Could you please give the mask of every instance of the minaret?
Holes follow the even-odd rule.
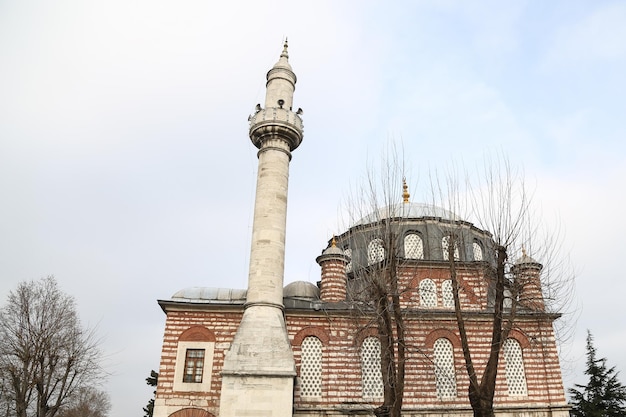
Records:
[[[231,346],[224,359],[220,409],[220,417],[249,416],[291,416],[293,400],[293,381],[295,374],[295,365],[283,315],[283,285],[288,175],[291,152],[300,145],[304,133],[300,113],[292,111],[293,94],[295,89],[296,77],[288,61],[287,41],[278,61],[267,74],[265,108],[257,105],[255,114],[250,117],[250,139],[258,149],[258,171],[251,248],[247,297],[243,317]]]

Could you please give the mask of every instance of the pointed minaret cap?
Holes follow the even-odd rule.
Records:
[[[280,55],[279,59],[273,67],[268,73],[268,79],[270,74],[274,70],[281,69],[285,69],[293,72],[292,68],[288,60],[289,56],[288,51],[288,42],[286,37],[283,45],[283,49]],[[294,76],[295,79],[295,73]]]

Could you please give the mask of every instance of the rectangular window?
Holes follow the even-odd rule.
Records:
[[[203,369],[205,353],[205,349],[187,349],[185,359],[185,369],[183,377],[183,382],[201,383],[203,376]]]

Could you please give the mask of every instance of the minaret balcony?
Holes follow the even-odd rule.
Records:
[[[256,147],[260,149],[265,139],[280,137],[287,141],[292,151],[298,147],[302,140],[303,134],[303,121],[299,115],[287,109],[279,107],[270,107],[272,108],[261,109],[249,117],[250,127],[250,138]]]

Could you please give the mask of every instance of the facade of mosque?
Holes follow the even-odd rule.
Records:
[[[248,289],[187,288],[158,303],[167,315],[153,417],[301,416],[305,417],[371,415],[382,402],[385,388],[381,368],[381,343],[375,311],[368,304],[372,280],[380,279],[393,264],[404,323],[406,358],[403,416],[472,416],[466,388],[469,384],[455,312],[452,268],[458,284],[458,302],[462,310],[474,360],[479,370],[489,357],[494,306],[493,270],[495,266],[495,247],[491,234],[457,217],[454,213],[434,206],[411,203],[405,188],[404,201],[375,210],[351,226],[346,232],[332,239],[316,260],[322,269],[319,283],[294,282],[284,286],[283,279],[288,170],[292,152],[300,145],[303,135],[300,111],[292,111],[296,77],[289,65],[286,43],[279,60],[268,73],[266,101],[250,119],[250,138],[259,151],[259,162]],[[505,313],[516,318],[504,340],[498,369],[494,407],[498,416],[536,417],[569,416],[552,323],[560,316],[546,311],[541,292],[541,264],[524,253],[510,270],[511,277],[526,282],[522,293],[508,294],[504,304]]]

